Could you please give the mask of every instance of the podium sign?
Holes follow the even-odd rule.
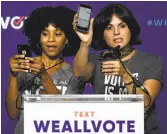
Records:
[[[28,96],[24,95],[24,134],[96,134],[140,134],[144,134],[144,103],[142,95],[111,95],[113,96],[99,95],[49,95]]]

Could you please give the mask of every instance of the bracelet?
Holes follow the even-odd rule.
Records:
[[[125,85],[129,85],[133,83],[133,81],[126,83],[124,82]]]
[[[16,77],[18,74],[18,72],[15,72],[10,69],[10,74],[11,72],[12,76]]]

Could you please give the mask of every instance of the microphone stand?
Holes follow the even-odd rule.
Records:
[[[100,53],[99,57],[97,58],[100,60],[102,60],[106,58],[106,57],[110,57],[114,59],[119,59],[119,60],[124,68],[128,75],[132,78],[133,84],[132,94],[136,94],[136,91],[137,87],[141,88],[143,92],[147,94],[149,98],[149,103],[148,105],[143,108],[145,108],[149,106],[150,106],[151,102],[151,98],[149,93],[145,87],[144,88],[143,84],[141,84],[139,80],[138,80],[129,73],[121,60],[120,57],[121,54],[119,50],[120,49],[120,45],[117,46],[113,49],[107,53],[104,52]],[[147,118],[148,112],[147,110],[144,114],[144,117]]]
[[[131,78],[132,78],[133,82],[133,87],[132,94],[136,94],[136,89],[137,87],[141,88],[143,92],[147,94],[150,100],[148,105],[146,106],[145,107],[145,108],[149,106],[151,102],[151,98],[149,93],[147,89],[142,85],[144,84],[140,84],[142,83],[134,77],[128,72],[126,68],[122,62],[120,58],[121,53],[119,51],[120,45],[118,45],[118,46],[114,48],[113,53],[113,54],[117,55],[116,56],[119,60],[126,71]]]

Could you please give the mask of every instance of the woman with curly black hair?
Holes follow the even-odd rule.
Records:
[[[75,78],[71,67],[68,63],[63,60],[63,57],[67,56],[71,56],[75,55],[79,47],[80,40],[74,31],[72,25],[73,17],[75,13],[74,11],[66,7],[62,6],[56,7],[43,7],[35,9],[24,22],[24,34],[28,37],[30,45],[32,49],[37,56],[38,57],[26,57],[23,55],[16,55],[10,59],[10,70],[11,70],[8,89],[6,97],[6,105],[9,116],[13,119],[16,119],[20,114],[20,118],[15,130],[15,134],[23,134],[23,112],[16,108],[16,105],[21,106],[21,97],[19,98],[18,105],[17,100],[18,93],[22,92],[25,94],[57,94],[62,93],[60,94],[65,94],[67,88],[75,88],[77,92],[83,90],[85,84],[80,80]]]

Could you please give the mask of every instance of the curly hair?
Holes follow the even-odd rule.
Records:
[[[93,27],[93,36],[92,47],[97,50],[109,49],[107,48],[109,48],[103,38],[104,31],[108,24],[110,23],[111,19],[111,18],[114,14],[127,24],[129,28],[131,33],[131,37],[130,44],[133,45],[137,45],[141,44],[141,40],[139,39],[139,35],[141,30],[140,27],[132,13],[128,8],[123,5],[119,4],[110,4],[106,6],[105,6],[95,18],[94,20]]]
[[[27,19],[25,20],[23,28],[23,32],[28,38],[32,49],[36,55],[41,55],[42,53],[41,45],[37,45],[40,43],[40,37],[41,33],[49,24],[53,24],[55,26],[59,28],[64,32],[66,37],[68,40],[68,45],[66,45],[62,52],[63,56],[71,56],[75,55],[79,48],[80,40],[79,38],[73,29],[72,23],[74,15],[76,14],[76,12],[70,9],[65,6],[61,6],[53,7],[49,6],[47,7],[43,7],[37,8],[31,12]]]

